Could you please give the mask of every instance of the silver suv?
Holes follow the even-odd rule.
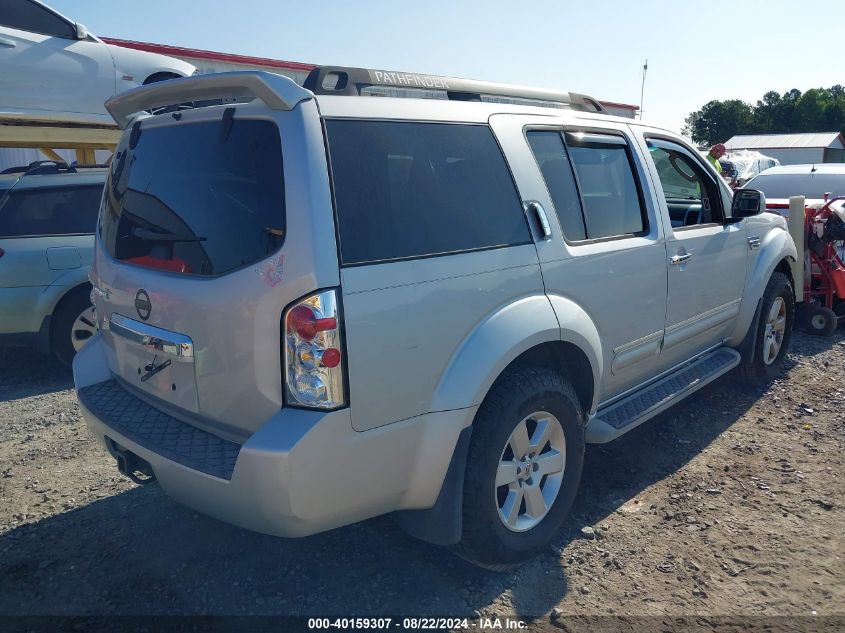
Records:
[[[181,79],[124,93],[106,104],[125,132],[114,157],[100,214],[92,276],[99,331],[74,360],[74,376],[84,417],[126,474],[138,481],[158,480],[170,495],[195,509],[250,529],[286,537],[303,536],[387,513],[422,540],[447,545],[478,565],[500,570],[543,550],[562,524],[579,486],[585,444],[611,441],[736,367],[731,379],[763,384],[778,375],[793,325],[795,248],[782,217],[766,213],[760,192],[732,193],[709,165],[677,134],[604,114],[596,101],[584,96],[414,74],[341,68],[317,68],[303,87],[272,73],[240,72]],[[231,103],[156,115],[135,114],[160,107],[223,98]]]

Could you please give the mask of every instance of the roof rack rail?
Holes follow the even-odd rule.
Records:
[[[418,98],[442,98],[461,101],[495,101],[563,108],[592,112],[605,112],[604,107],[595,99],[583,94],[507,84],[415,73],[335,66],[314,67],[302,86],[317,95],[367,96],[412,96]]]

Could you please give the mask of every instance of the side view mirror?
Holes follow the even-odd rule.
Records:
[[[750,217],[764,212],[766,208],[766,200],[765,196],[761,191],[752,189],[737,189],[734,194],[731,210],[732,218],[741,218]]]
[[[88,38],[90,34],[86,26],[80,23],[75,23],[74,27],[76,39],[80,40],[84,40]]]

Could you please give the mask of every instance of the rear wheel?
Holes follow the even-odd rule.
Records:
[[[838,318],[836,313],[832,310],[823,306],[814,306],[809,311],[807,315],[807,329],[808,333],[824,337],[831,336],[838,326]]]
[[[483,402],[475,419],[466,467],[463,495],[462,541],[452,549],[460,556],[479,566],[500,571],[508,569],[532,557],[546,548],[561,527],[574,499],[580,481],[584,452],[584,416],[573,386],[559,374],[549,369],[524,367],[511,370],[498,379]]]
[[[63,364],[70,366],[75,355],[82,347],[96,332],[96,324],[93,307],[90,302],[88,288],[79,288],[64,297],[53,314],[51,328],[51,344],[54,354]]]
[[[770,279],[762,300],[760,316],[757,328],[753,358],[744,361],[738,368],[739,373],[744,382],[754,385],[763,385],[772,381],[780,372],[792,333],[794,318],[794,295],[788,279],[783,273],[775,272]]]

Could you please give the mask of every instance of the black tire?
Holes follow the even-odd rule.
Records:
[[[156,73],[150,76],[145,79],[142,85],[148,85],[172,79],[180,78],[182,76],[175,73],[162,72],[160,73]]]
[[[845,328],[845,300],[842,300],[835,306],[834,311],[838,319],[838,323],[839,327]]]
[[[836,312],[826,307],[817,305],[810,308],[807,313],[806,325],[806,329],[808,333],[819,336],[828,337],[832,335],[838,326],[838,318]]]
[[[520,367],[507,371],[496,381],[476,414],[466,465],[463,494],[462,540],[452,548],[455,553],[478,566],[495,571],[505,571],[527,560],[546,549],[561,527],[570,509],[579,485],[584,459],[584,433],[585,417],[573,385],[558,373],[546,368]],[[555,499],[540,522],[524,532],[511,531],[500,518],[497,503],[496,475],[502,453],[513,431],[526,416],[543,410],[556,417],[563,430],[566,457],[561,484]]]
[[[759,386],[767,384],[773,380],[780,374],[783,362],[787,352],[794,324],[795,308],[794,295],[792,287],[787,276],[779,272],[775,272],[770,279],[763,296],[760,315],[755,335],[754,356],[749,360],[744,359],[738,368],[738,373],[742,381],[750,385]],[[764,359],[764,341],[767,327],[766,318],[778,297],[782,298],[786,305],[786,325],[780,349],[774,361],[767,365]]]
[[[159,73],[156,73],[146,78],[143,83],[144,86],[180,78],[182,75],[166,72]],[[190,107],[191,103],[186,103],[184,104],[179,104],[152,109],[147,111],[151,114],[161,114],[174,112],[184,108],[180,106]]]
[[[83,312],[91,307],[90,296],[90,286],[86,285],[73,290],[63,297],[53,313],[51,321],[51,348],[56,358],[66,366],[70,367],[76,352],[73,342],[73,327],[76,320]]]

